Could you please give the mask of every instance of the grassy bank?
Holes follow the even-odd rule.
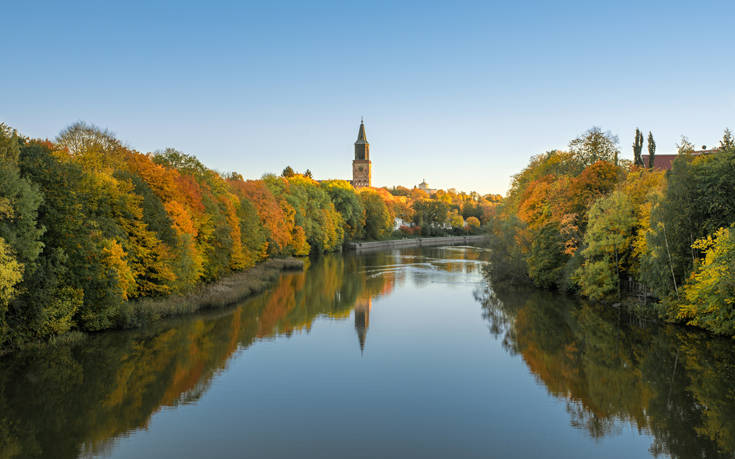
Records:
[[[252,295],[261,292],[271,285],[283,271],[303,270],[304,261],[296,258],[281,258],[271,259],[245,271],[234,273],[214,283],[203,285],[186,294],[178,294],[160,298],[146,298],[135,301],[126,302],[120,307],[116,315],[116,322],[117,328],[136,328],[161,319],[174,316],[193,313],[205,309],[218,308],[231,305]]]
[[[303,259],[289,257],[268,260],[244,271],[234,273],[216,282],[202,285],[186,294],[178,294],[156,298],[146,298],[134,301],[125,302],[117,308],[114,325],[106,330],[129,329],[146,326],[158,320],[231,305],[263,291],[272,285],[284,271],[302,271],[305,263]],[[31,352],[38,349],[45,349],[50,346],[65,345],[85,340],[89,332],[73,330],[66,333],[52,337],[48,340],[35,340],[29,341],[14,349],[0,349],[0,357],[15,351]]]

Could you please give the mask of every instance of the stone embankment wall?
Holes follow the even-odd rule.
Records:
[[[467,244],[479,243],[489,237],[486,235],[471,235],[469,236],[428,237],[426,238],[416,238],[368,242],[350,242],[345,244],[345,249],[350,250],[359,251],[404,248],[422,247],[448,245]]]

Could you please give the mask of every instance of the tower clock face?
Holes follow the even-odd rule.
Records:
[[[362,172],[363,170],[363,166],[358,166],[358,171]]]

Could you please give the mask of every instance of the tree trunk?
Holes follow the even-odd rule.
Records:
[[[679,298],[678,290],[675,276],[673,268],[673,265],[669,249],[668,240],[666,232],[665,224],[662,223],[664,233],[665,241],[665,245],[669,262],[672,278],[677,298]]]

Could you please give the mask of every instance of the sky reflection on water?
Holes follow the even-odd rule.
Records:
[[[312,262],[306,273],[285,274],[271,290],[235,308],[164,322],[144,330],[97,334],[81,343],[3,359],[0,373],[0,458],[93,456],[130,457],[646,457],[656,454],[677,457],[731,457],[735,447],[735,404],[730,386],[735,374],[733,343],[676,327],[642,326],[612,310],[581,303],[559,295],[527,289],[489,288],[482,275],[483,249],[453,247],[325,256]]]

